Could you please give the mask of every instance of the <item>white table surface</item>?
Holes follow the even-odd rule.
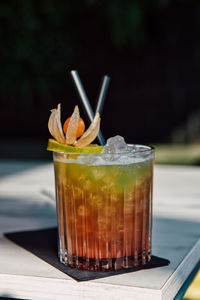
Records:
[[[0,297],[4,296],[25,299],[106,299],[132,299],[151,300],[164,299],[168,300],[173,299],[200,260],[200,167],[194,167],[156,166],[154,180],[154,202],[153,209],[154,213],[153,224],[153,254],[170,260],[170,265],[163,267],[108,277],[85,282],[77,282],[73,279],[4,237],[3,233],[16,231],[51,227],[56,225],[56,219],[54,193],[54,177],[52,164],[47,163],[0,161]]]

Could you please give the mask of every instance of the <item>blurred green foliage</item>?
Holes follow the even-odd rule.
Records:
[[[156,155],[155,157],[155,161],[157,164],[161,164],[182,165],[200,165],[200,146],[199,144],[191,145],[175,145],[162,144],[158,145],[155,145],[155,151]]]
[[[42,0],[38,1],[30,0],[23,1],[13,0],[7,1],[5,0],[0,2],[0,37],[1,41],[0,52],[1,71],[0,74],[0,96],[18,94],[25,103],[27,100],[26,95],[32,95],[43,94],[47,96],[50,90],[56,90],[61,88],[60,82],[65,73],[66,66],[72,65],[75,60],[83,41],[84,30],[85,22],[91,19],[89,26],[94,33],[98,22],[102,22],[113,47],[115,48],[130,44],[139,45],[147,39],[145,19],[149,11],[153,9],[162,9],[168,6],[172,0],[122,0],[101,1],[99,0],[72,0],[64,1]]]

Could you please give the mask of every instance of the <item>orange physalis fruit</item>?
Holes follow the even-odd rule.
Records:
[[[85,124],[82,118],[79,118],[78,126],[77,131],[76,137],[78,138],[79,137],[82,135],[85,129]],[[63,130],[65,134],[67,131],[67,127],[68,129],[69,122],[71,118],[70,116],[65,122],[63,126]]]

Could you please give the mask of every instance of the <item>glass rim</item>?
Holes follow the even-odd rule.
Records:
[[[127,144],[131,149],[131,147],[133,148],[128,151],[122,152],[100,153],[90,153],[72,152],[54,151],[52,151],[53,153],[58,154],[75,155],[81,155],[86,156],[90,155],[95,156],[107,156],[116,154],[117,155],[129,155],[131,154],[132,156],[141,154],[142,155],[147,155],[154,154],[155,150],[155,148],[154,147],[150,145],[136,144]],[[141,149],[139,151],[135,150],[135,148]]]

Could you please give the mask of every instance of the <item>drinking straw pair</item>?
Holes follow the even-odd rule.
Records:
[[[77,90],[81,100],[82,101],[87,113],[90,120],[92,122],[94,118],[94,113],[90,104],[89,100],[85,91],[82,83],[79,76],[77,71],[76,70],[72,70],[71,73],[73,79]],[[105,98],[109,83],[110,79],[110,77],[106,75],[103,77],[102,84],[97,103],[97,105],[95,113],[95,115],[98,111],[100,115],[102,111]],[[99,131],[98,138],[101,145],[105,145],[105,141],[101,131]]]

